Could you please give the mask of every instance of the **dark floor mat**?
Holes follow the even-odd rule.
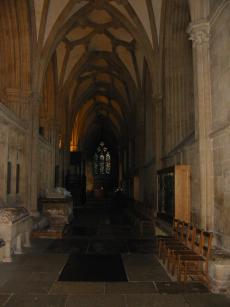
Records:
[[[71,254],[69,259],[64,268],[59,278],[59,281],[102,281],[106,282],[119,281],[127,281],[127,279],[123,264],[122,259],[120,255],[82,255]]]
[[[87,252],[90,254],[105,254],[103,255],[110,254],[123,254],[128,252],[128,247],[127,249],[126,243],[121,240],[119,240],[119,242],[116,240],[95,240],[91,242],[90,241],[89,247]]]

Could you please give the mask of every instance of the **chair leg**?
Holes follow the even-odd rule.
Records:
[[[161,239],[158,243],[158,254],[159,260],[161,257],[161,250],[162,246],[162,242]]]
[[[211,289],[211,282],[209,277],[208,274],[204,273],[204,277],[203,275],[204,279],[204,281],[208,288],[209,289]]]
[[[170,269],[170,255],[171,253],[169,249],[167,252],[166,258],[167,260],[167,268],[169,272]]]
[[[185,262],[184,265],[184,283],[188,282],[187,281],[187,262]]]
[[[178,282],[181,282],[181,264],[179,260],[177,270],[177,278]]]
[[[172,276],[174,276],[175,272],[176,261],[176,257],[174,253],[172,256],[171,272]]]

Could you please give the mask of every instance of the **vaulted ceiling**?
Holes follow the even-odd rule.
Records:
[[[109,140],[120,140],[133,129],[132,123],[134,118],[138,93],[142,85],[144,66],[148,61],[147,54],[158,48],[158,43],[160,27],[160,16],[162,1],[148,0],[122,0],[34,0],[38,46],[43,57],[42,65],[46,67],[52,55],[56,54],[57,61],[58,89],[61,99],[67,104],[70,129],[77,129],[77,142],[81,139],[84,147],[91,143],[93,139],[99,141],[103,129],[103,136]]]

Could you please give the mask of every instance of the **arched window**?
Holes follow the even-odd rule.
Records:
[[[108,149],[105,145],[104,142],[100,142],[95,154],[94,155],[94,171],[95,175],[110,175],[111,173],[111,156]]]

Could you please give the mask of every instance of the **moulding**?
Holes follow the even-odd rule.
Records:
[[[222,2],[214,11],[210,16],[210,18],[209,16],[210,26],[213,26],[218,19],[221,15],[228,5],[230,5],[230,0],[223,0]]]
[[[224,124],[210,133],[209,136],[210,138],[214,138],[219,136],[220,135],[224,133],[228,130],[230,130],[230,123],[226,123],[228,124]]]

